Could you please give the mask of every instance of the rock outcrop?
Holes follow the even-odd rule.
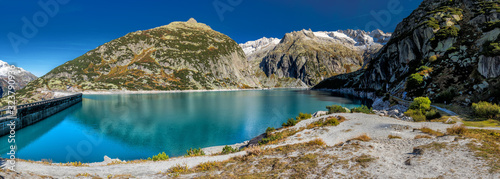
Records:
[[[500,53],[499,39],[500,29],[498,12],[500,11],[498,1],[482,0],[478,1],[466,0],[424,0],[420,6],[408,17],[403,20],[396,28],[391,39],[369,63],[365,69],[349,74],[335,76],[320,83],[313,88],[354,88],[358,90],[368,91],[387,92],[402,97],[406,94],[411,97],[418,96],[428,96],[435,102],[458,102],[464,104],[480,100],[499,101],[500,91],[498,57]],[[474,85],[482,84],[485,80],[490,84],[488,88],[483,90],[472,89]]]

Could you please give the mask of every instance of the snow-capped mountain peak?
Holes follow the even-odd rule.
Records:
[[[37,77],[31,73],[19,67],[12,68],[12,66],[8,64],[8,63],[1,60],[0,61],[0,97],[2,97],[6,91],[8,91],[10,85],[14,86],[15,91],[24,87],[30,82],[36,79],[37,79]],[[10,79],[14,81],[14,83],[9,83]],[[12,75],[15,78],[9,78],[9,75]],[[9,71],[12,71],[11,74],[9,74]]]
[[[8,72],[11,71],[13,72],[12,75],[16,75],[16,77],[19,73],[20,75],[25,74],[34,76],[34,75],[20,67],[18,67],[12,68],[7,62],[0,60],[0,76],[8,76]]]
[[[281,39],[275,38],[268,38],[264,37],[262,38],[254,41],[250,41],[240,45],[243,50],[247,55],[268,47],[278,45],[276,44],[280,43]]]

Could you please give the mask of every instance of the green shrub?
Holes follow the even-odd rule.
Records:
[[[362,113],[369,114],[373,114],[372,108],[368,108],[367,106],[363,105],[359,106],[361,107],[356,107],[351,109],[351,112],[354,113]]]
[[[274,127],[268,127],[266,130],[266,134],[268,135],[276,130]]]
[[[421,66],[416,70],[420,72],[422,71],[429,70],[433,69],[427,66]]]
[[[489,41],[491,42],[486,42],[483,46],[483,54],[487,56],[496,56],[500,55],[500,43],[496,42],[493,42]]]
[[[339,121],[339,117],[341,120],[345,120],[345,118],[340,116],[338,117],[329,117],[326,119],[324,118],[315,122],[311,123],[307,126],[308,129],[317,127],[330,126],[335,126],[339,125],[341,121]]]
[[[442,117],[440,113],[435,109],[431,109],[431,110],[426,112],[425,115],[426,119],[428,120],[437,119]]]
[[[500,106],[496,104],[494,104],[487,102],[482,101],[478,103],[473,103],[472,106],[473,111],[476,116],[481,117],[495,119],[500,119]]]
[[[312,118],[312,114],[308,113],[299,113],[299,115],[300,116],[296,117],[297,121],[299,121]]]
[[[435,30],[440,28],[439,23],[435,18],[432,17],[431,16],[427,22],[427,26],[431,27]]]
[[[293,118],[290,118],[286,121],[288,122],[283,123],[282,126],[284,127],[288,127],[295,126],[298,122],[294,119]]]
[[[421,122],[426,120],[426,116],[422,114],[422,112],[420,110],[410,109],[404,113],[407,116],[412,117],[415,122]]]
[[[414,99],[414,100],[410,105],[409,109],[420,110],[422,112],[424,112],[430,110],[431,101],[430,100],[428,97],[418,97]]]
[[[239,150],[230,146],[226,145],[223,149],[221,153],[222,154],[226,154],[238,152]]]
[[[487,32],[492,30],[496,28],[500,28],[500,20],[496,20],[494,21],[490,21],[485,23],[483,28],[483,32]]]
[[[168,154],[167,156],[165,152],[161,153],[159,153],[159,154],[152,157],[153,158],[149,157],[148,160],[156,161],[159,161],[168,160],[169,158]]]
[[[451,51],[450,52],[458,50],[458,48],[456,47],[451,47],[447,49],[447,51]]]
[[[259,140],[259,145],[270,144],[274,143],[289,136],[293,135],[297,133],[297,130],[283,130],[285,131],[278,132],[268,135],[260,141]]]
[[[423,81],[423,76],[417,73],[413,73],[415,74],[411,74],[408,78],[407,84],[407,88],[411,89],[420,88],[422,86],[424,79]]]
[[[347,111],[344,107],[337,105],[331,105],[333,106],[329,106],[325,107],[328,109],[328,114],[339,113],[346,113]]]
[[[272,134],[267,136],[260,141],[259,140],[259,145],[263,145],[271,142],[279,140],[285,137],[283,135],[281,132],[277,132],[279,133]]]
[[[448,26],[450,27],[445,27],[440,29],[437,33],[436,36],[442,39],[445,39],[449,37],[457,37],[459,32],[459,29],[457,27],[453,26]]]
[[[438,59],[436,55],[432,55],[434,56],[429,57],[429,61],[432,62],[434,62]]]
[[[431,102],[428,97],[416,97],[412,103],[411,103],[408,111],[404,113],[407,116],[411,117],[417,122],[439,118],[441,117],[441,115],[436,109],[432,108],[431,107]]]
[[[299,117],[298,115],[295,119],[291,118],[287,120],[288,121],[282,124],[283,127],[287,127],[294,126],[299,122],[306,119],[312,118],[312,114],[308,113],[299,113]]]
[[[192,148],[188,150],[187,151],[186,157],[187,156],[200,156],[205,155],[204,151],[202,150],[200,149],[202,148],[195,149],[197,148],[193,149]]]

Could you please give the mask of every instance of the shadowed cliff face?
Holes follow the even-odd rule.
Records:
[[[358,30],[353,30],[329,32],[313,32],[309,30],[304,30],[296,32],[287,33],[280,42],[271,50],[267,51],[260,64],[260,67],[268,77],[274,75],[280,78],[286,77],[299,79],[304,83],[311,86],[316,84],[326,78],[340,74],[347,73],[360,69],[363,64],[363,57],[378,51],[383,46],[379,43],[385,43],[390,34],[385,34],[380,31],[375,31],[370,33]],[[372,41],[376,38],[377,42]]]
[[[499,7],[498,1],[446,0],[426,0],[413,13],[398,25],[391,39],[383,48],[375,58],[371,60],[366,69],[353,73],[332,77],[318,84],[315,88],[354,88],[359,90],[389,92],[401,96],[406,91],[412,96],[426,95],[439,102],[448,101],[460,102],[466,104],[479,100],[498,101],[500,83],[499,82],[499,74],[500,70],[498,57],[500,53],[499,40],[500,28],[498,16]],[[415,76],[420,76],[422,80],[413,80]]]

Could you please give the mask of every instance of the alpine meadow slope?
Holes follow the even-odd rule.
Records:
[[[142,31],[133,32],[98,47],[73,60],[64,63],[30,84],[18,93],[22,103],[35,101],[54,91],[66,91],[75,92],[121,90],[133,91],[166,90],[202,90],[259,88],[260,85],[257,78],[253,77],[243,51],[235,41],[221,33],[213,30],[208,26],[191,19],[186,22],[173,22],[168,25]]]

